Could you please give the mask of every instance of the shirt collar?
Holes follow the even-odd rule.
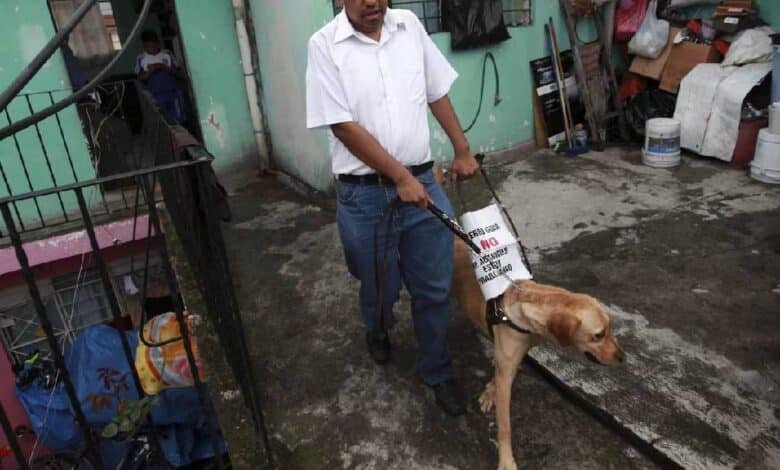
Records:
[[[345,9],[344,9],[336,16],[336,30],[334,38],[334,43],[342,42],[352,36],[356,35],[357,31],[354,28],[347,17]],[[400,27],[405,27],[404,20],[393,9],[388,8],[384,19],[383,32],[395,33]]]

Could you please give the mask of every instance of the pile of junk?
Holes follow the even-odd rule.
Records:
[[[198,376],[206,380],[195,336],[190,336],[196,369],[191,368],[180,335],[179,321],[173,312],[159,314],[148,320],[140,331],[131,325],[112,322],[94,324],[80,331],[71,344],[63,344],[63,367],[59,367],[48,348],[32,349],[21,359],[0,347],[0,395],[5,423],[13,429],[14,443],[0,437],[0,470],[33,469],[153,469],[160,470],[177,468],[194,469],[212,468],[215,458],[223,459],[227,451],[213,408],[210,404],[208,389],[195,386],[192,370],[199,370]],[[26,467],[19,464],[19,457],[25,461]]]
[[[547,26],[551,56],[531,62],[536,91],[537,144],[566,149],[570,155],[601,146],[608,140],[643,142],[643,163],[651,167],[670,168],[681,164],[681,151],[721,160],[738,169],[748,169],[754,179],[767,183],[780,184],[780,35],[762,16],[761,5],[771,11],[772,5],[759,0],[560,0],[572,49],[559,53],[557,36],[552,18]]]

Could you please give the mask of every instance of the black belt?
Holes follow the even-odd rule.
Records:
[[[387,177],[379,174],[356,175],[348,174],[341,174],[337,176],[338,181],[349,184],[364,185],[394,185],[395,183]],[[432,161],[424,164],[408,167],[413,176],[418,176],[432,169],[434,164]]]

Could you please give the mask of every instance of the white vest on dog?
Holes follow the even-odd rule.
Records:
[[[463,214],[461,218],[463,228],[470,238],[482,251],[479,255],[470,250],[472,264],[479,284],[485,299],[492,299],[503,294],[513,281],[526,280],[532,279],[532,276],[523,262],[517,241],[508,228],[500,209],[494,204],[480,210]]]

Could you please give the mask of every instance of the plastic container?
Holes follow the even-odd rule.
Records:
[[[770,133],[768,129],[762,129],[759,133],[756,154],[751,166],[751,176],[756,180],[772,184],[780,184],[780,135]]]
[[[647,121],[645,146],[643,153],[643,162],[645,165],[657,168],[668,168],[678,166],[681,162],[681,123],[679,120],[667,118],[655,118]]]
[[[765,116],[760,118],[743,119],[740,123],[738,133],[738,137],[730,163],[732,167],[739,169],[743,169],[748,166],[755,156],[759,132],[768,126],[768,120]]]
[[[769,109],[769,129],[772,134],[780,135],[780,102],[775,102]],[[777,79],[780,80],[780,75]]]

